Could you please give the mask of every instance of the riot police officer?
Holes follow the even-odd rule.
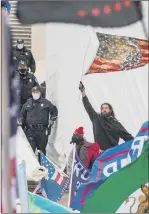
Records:
[[[24,104],[20,114],[20,125],[24,125],[26,126],[26,130],[25,132],[29,142],[34,152],[35,152],[36,148],[41,151],[46,155],[46,148],[48,140],[48,136],[47,131],[54,123],[57,117],[58,113],[56,106],[55,106],[48,100],[44,98],[42,98],[40,88],[35,86],[32,90],[32,98],[27,100],[28,101]]]
[[[18,66],[19,61],[22,60],[26,62],[28,67],[29,69],[30,67],[30,72],[35,73],[36,67],[35,61],[33,56],[30,50],[27,49],[24,45],[24,41],[23,39],[19,39],[18,38],[17,43],[16,47],[13,50],[13,55],[14,65],[16,69]]]
[[[27,64],[26,62],[21,60],[19,63],[18,68],[19,75],[18,73],[20,80],[20,111],[22,107],[25,103],[26,103],[27,99],[32,97],[32,93],[31,91],[34,86],[39,86],[38,82],[36,78],[33,74],[29,73],[28,70]]]

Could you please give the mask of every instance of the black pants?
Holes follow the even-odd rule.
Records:
[[[36,128],[31,127],[27,127],[26,132],[25,131],[28,140],[35,154],[36,148],[41,151],[42,151],[45,156],[46,154],[46,148],[48,141],[48,136],[46,134],[46,128],[43,128],[43,130]]]

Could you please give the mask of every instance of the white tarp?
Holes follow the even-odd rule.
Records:
[[[26,170],[27,180],[40,181],[42,178],[47,176],[48,172],[48,170],[43,167],[40,166],[40,165],[34,153],[33,152],[31,147],[21,127],[18,127],[17,138],[17,160],[18,166],[24,159],[26,166]],[[41,168],[44,170],[42,171],[40,171]]]
[[[69,24],[46,24],[46,72],[47,94],[47,98],[51,100],[57,107],[59,112],[58,120],[52,131],[47,149],[48,156],[52,157],[55,162],[58,162],[58,153],[64,157],[64,154],[68,155],[71,149],[71,145],[69,144],[73,131],[79,126],[83,126],[85,129],[85,134],[88,140],[93,141],[92,125],[81,101],[81,95],[78,89],[79,82],[81,78],[86,88],[88,97],[96,111],[100,111],[100,106],[103,102],[107,102],[111,103],[115,111],[117,118],[132,135],[136,134],[142,123],[148,119],[148,66],[129,71],[101,74],[94,74],[83,76],[90,66],[96,54],[98,46],[98,41],[95,32],[105,33],[109,34],[134,37],[142,39],[146,39],[141,22],[139,20],[138,22],[129,26],[118,28],[95,28]],[[146,27],[148,27],[148,3],[144,1],[143,6],[145,15],[144,19]]]

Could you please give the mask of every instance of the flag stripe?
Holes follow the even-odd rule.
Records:
[[[64,177],[62,177],[62,182],[61,180],[60,186],[63,186],[66,180],[66,178]]]
[[[54,179],[58,184],[58,182],[60,178],[60,173],[58,172],[56,173],[54,174],[56,174],[56,178]]]
[[[149,54],[147,53],[142,53],[142,57],[146,58],[146,56],[148,60]]]
[[[92,184],[93,183],[90,183],[85,190],[85,192],[83,194],[81,201],[80,200],[81,205],[84,205],[84,201],[86,197],[87,194],[91,188]]]
[[[141,128],[140,131],[141,132],[149,131],[149,128]]]
[[[59,178],[57,183],[61,186],[61,183],[63,179],[63,176],[61,175],[60,174],[60,178]]]

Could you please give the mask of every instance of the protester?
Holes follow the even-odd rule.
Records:
[[[76,145],[76,151],[78,154],[81,161],[87,168],[91,169],[92,167],[92,165],[95,160],[100,154],[99,150],[101,149],[97,143],[91,143],[87,142],[85,138],[84,139],[84,134],[83,127],[79,127],[78,130],[77,128],[73,134],[72,139],[70,143],[71,145],[72,143]]]
[[[34,152],[36,151],[36,148],[41,151],[42,151],[45,156],[46,154],[46,148],[48,140],[48,136],[47,131],[52,128],[50,127],[53,125],[57,118],[58,112],[56,106],[55,106],[48,100],[44,98],[42,98],[41,94],[40,87],[35,86],[32,90],[32,98],[27,100],[28,101],[24,104],[20,114],[19,125],[27,127],[25,132],[29,142]]]
[[[34,86],[39,86],[38,82],[35,76],[32,74],[28,72],[27,64],[26,62],[21,60],[18,65],[18,69],[17,69],[20,81],[20,110],[21,110],[23,105],[26,103],[27,99],[31,98],[32,97],[32,93],[31,91]]]
[[[101,113],[100,114],[96,112],[93,108],[86,95],[85,88],[82,82],[80,82],[79,87],[79,89],[82,93],[82,100],[85,108],[92,122],[93,126],[94,140],[98,143],[100,147],[103,151],[110,148],[115,146],[119,143],[119,139],[121,138],[125,141],[128,141],[134,138],[131,134],[127,132],[127,131],[122,125],[115,117],[114,111],[112,107],[109,103],[103,103],[100,108],[101,109]]]
[[[20,61],[21,60],[25,61],[27,64],[28,68],[30,68],[30,72],[35,73],[36,69],[36,64],[33,56],[30,50],[27,49],[24,45],[24,40],[22,39],[18,39],[17,42],[17,44],[13,51],[13,57],[15,68],[19,67],[18,66],[18,64]]]

